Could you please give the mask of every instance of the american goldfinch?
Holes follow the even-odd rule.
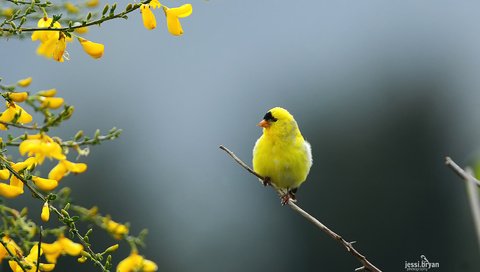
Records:
[[[287,191],[282,198],[282,203],[285,204],[291,199],[295,200],[295,194],[298,188],[306,179],[312,165],[312,161],[311,146],[303,137],[293,116],[286,110],[280,107],[275,107],[267,112],[258,126],[263,127],[263,135],[257,140],[253,150],[253,170],[262,176],[268,181],[264,185],[272,184],[275,188]]]

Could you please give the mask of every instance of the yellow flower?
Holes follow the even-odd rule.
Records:
[[[54,189],[58,186],[58,181],[53,179],[49,179],[41,178],[36,176],[32,176],[32,180],[37,187],[43,191],[50,191]]]
[[[40,100],[42,103],[41,102],[41,107],[44,108],[57,109],[63,105],[64,101],[64,99],[59,97],[41,97]]]
[[[41,43],[37,49],[37,54],[41,55],[47,58],[52,58],[59,62],[64,62],[64,55],[66,48],[66,43],[71,41],[71,38],[65,36],[65,34],[59,31],[39,31],[41,30],[33,32],[31,37],[32,41],[40,40]],[[37,26],[40,28],[48,28],[52,24],[53,18],[43,17],[38,21]],[[51,28],[61,28],[61,23],[55,22]]]
[[[64,160],[67,158],[63,153],[61,146],[56,142],[52,138],[45,134],[37,134],[35,135],[28,135],[26,140],[23,141],[19,146],[19,151],[22,156],[25,154],[29,156],[35,155],[35,157],[39,164],[42,164],[45,158],[47,157],[51,159],[53,158],[59,160]]]
[[[140,8],[140,13],[141,11],[143,23],[145,28],[149,30],[156,28],[156,19],[153,13],[150,9],[150,6],[147,4],[142,4]]]
[[[143,256],[138,255],[137,251],[133,250],[132,250],[131,254],[126,258],[119,263],[116,270],[118,272],[134,272],[138,271],[143,272],[150,272],[157,271],[158,268],[156,264],[152,261],[146,259],[145,260]]]
[[[47,90],[39,91],[37,94],[41,96],[48,97],[52,97],[56,95],[57,90],[54,88],[52,89]]]
[[[29,78],[22,79],[17,82],[17,85],[21,87],[27,87],[31,84],[32,80],[32,77],[27,77]]]
[[[51,263],[57,263],[58,256],[67,254],[71,256],[76,256],[80,255],[83,249],[82,245],[74,242],[63,235],[60,235],[57,240],[53,243],[49,244],[50,243],[42,243],[42,249],[44,252],[46,260]]]
[[[73,14],[78,13],[79,9],[79,8],[72,3],[70,2],[66,2],[64,5],[66,10],[68,10],[66,11]]]
[[[8,93],[8,98],[15,102],[24,102],[28,97],[28,93],[26,92],[15,92],[11,93]]]
[[[26,271],[31,272],[33,272],[37,270],[37,261],[39,259],[38,252],[38,244],[37,244],[31,248],[29,255],[22,259],[22,264],[23,262],[24,267],[27,266],[31,268]],[[55,264],[47,264],[41,263],[38,265],[39,267],[39,271],[46,272],[52,271],[55,267]],[[22,272],[23,270],[17,263],[17,262],[13,260],[9,260],[9,265],[13,272]],[[44,252],[40,251],[40,255],[44,254],[42,253]]]
[[[7,236],[3,236],[2,239],[3,242],[7,244],[7,246],[8,250],[19,257],[22,256],[22,251],[20,247],[9,237]],[[5,247],[4,246],[0,244],[0,263],[2,263],[2,260],[7,256],[9,256],[9,254]]]
[[[17,123],[28,123],[32,121],[32,116],[26,112],[23,108],[16,104],[12,102],[10,103],[6,103],[7,108],[0,116],[0,121],[3,122],[12,122],[15,118]],[[7,130],[7,128],[4,124],[0,124],[0,130]]]
[[[84,51],[93,58],[97,59],[102,57],[104,52],[104,45],[99,43],[95,43],[88,40],[82,38],[78,38],[79,41],[82,46]]]
[[[166,16],[168,31],[173,35],[178,36],[183,34],[183,30],[179,19],[180,18],[188,17],[192,12],[192,8],[191,4],[184,4],[184,5],[174,8],[168,8],[164,6],[163,7]]]
[[[152,0],[149,4],[151,8],[155,9],[158,8],[159,8],[163,5],[158,1],[160,0]]]
[[[57,31],[42,31],[38,30],[40,31],[35,31],[33,32],[31,37],[32,41],[40,40],[41,42],[45,42],[51,39],[57,39],[58,41],[59,36],[59,32]],[[42,28],[46,28],[50,27],[51,23],[52,23],[53,19],[48,17],[42,17],[37,23],[37,27]],[[60,23],[56,22],[55,22],[52,27],[53,28],[59,28],[61,27]]]
[[[128,234],[129,230],[127,226],[116,222],[112,220],[108,217],[104,217],[106,218],[103,218],[103,227],[111,234],[112,234],[115,239],[120,240],[126,235]]]
[[[86,3],[87,6],[90,7],[95,7],[99,4],[99,0],[88,0]]]
[[[42,208],[41,215],[41,217],[42,221],[47,222],[49,221],[50,213],[48,202],[45,202]]]
[[[2,174],[1,178],[6,181],[10,176],[10,184],[0,183],[0,195],[9,198],[13,198],[23,194],[23,182],[16,177],[17,176],[7,174],[4,170],[9,170],[7,169],[2,170]],[[19,172],[35,164],[34,158],[29,158],[24,161],[12,164],[12,168],[17,172]]]
[[[65,176],[71,172],[76,174],[85,172],[87,169],[87,165],[84,163],[74,163],[69,161],[65,159],[66,160],[60,160],[58,164],[50,171],[48,177],[49,179],[53,179],[59,181]]]
[[[89,31],[88,27],[84,26],[86,27],[80,27],[75,29],[74,31],[79,34],[84,34],[88,32]]]

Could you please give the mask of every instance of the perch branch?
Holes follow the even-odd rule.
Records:
[[[364,271],[378,272],[382,272],[374,265],[363,255],[353,247],[353,242],[347,242],[344,238],[333,231],[326,226],[317,219],[311,215],[295,204],[293,200],[289,199],[287,203],[294,211],[298,213],[332,238],[337,241],[344,246],[346,250],[356,258],[363,266],[358,268],[354,271],[366,270]],[[230,156],[241,166],[246,170],[261,180],[265,182],[265,178],[254,171],[234,154],[234,153],[225,147],[223,146],[218,147],[226,152]],[[282,192],[278,189],[276,189],[278,194],[282,196]]]
[[[478,194],[478,190],[477,186],[480,186],[480,181],[472,175],[473,171],[469,168],[463,169],[454,162],[450,157],[446,157],[445,161],[446,165],[450,168],[465,181],[466,185],[467,195],[469,200],[469,204],[471,209],[477,235],[478,244],[480,247],[480,202]]]

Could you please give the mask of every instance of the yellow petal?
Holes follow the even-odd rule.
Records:
[[[76,243],[67,238],[63,237],[60,237],[57,241],[61,246],[63,250],[63,251],[72,256],[75,256],[80,255],[83,249],[83,245]]]
[[[173,15],[169,15],[167,12],[166,18],[167,22],[167,26],[168,30],[171,34],[175,36],[179,36],[183,34],[183,29],[180,23],[180,21],[178,17]]]
[[[29,77],[18,81],[17,84],[18,86],[22,87],[26,87],[30,85],[32,81],[32,77]]]
[[[23,194],[23,188],[24,184],[21,180],[16,177],[17,176],[12,175],[10,179],[10,186],[13,186],[19,188]]]
[[[32,180],[38,188],[44,191],[50,191],[54,189],[58,186],[58,181],[53,179],[49,179],[41,178],[36,176],[32,176]]]
[[[79,41],[82,46],[84,51],[93,58],[97,59],[102,57],[104,52],[104,45],[99,43],[95,43],[88,40],[82,38],[78,38]]]
[[[50,213],[49,206],[47,202],[45,202],[42,208],[41,215],[41,217],[42,221],[47,222],[49,221]]]
[[[168,12],[171,14],[180,18],[188,17],[192,12],[192,5],[190,4],[185,4],[179,7],[173,8],[168,9]]]
[[[68,170],[67,169],[64,165],[63,163],[59,162],[56,166],[52,168],[52,169],[49,173],[48,178],[51,179],[59,181],[65,176]]]
[[[4,180],[8,180],[10,176],[10,171],[7,169],[4,169],[0,170],[0,179]]]
[[[40,269],[40,271],[49,272],[53,270],[54,270],[55,266],[55,264],[48,264],[40,263],[39,267]]]
[[[65,8],[69,13],[74,13],[72,14],[78,13],[79,9],[79,8],[72,3],[70,2],[68,2],[64,4]]]
[[[36,160],[34,157],[30,157],[25,160],[26,161],[16,163],[12,165],[12,168],[17,172],[19,172],[36,164]]]
[[[155,9],[158,8],[159,8],[163,5],[158,1],[160,0],[152,0],[149,4],[151,8]]]
[[[15,118],[16,112],[15,108],[14,107],[10,107],[7,103],[7,109],[3,112],[1,113],[0,117],[0,121],[5,122],[10,122]]]
[[[41,107],[44,108],[57,109],[63,105],[64,101],[64,99],[60,97],[44,97],[40,100],[42,100]]]
[[[32,116],[21,107],[18,105],[16,105],[16,109],[17,113],[20,113],[20,115],[18,119],[17,120],[18,123],[28,123],[32,121],[33,120]]]
[[[88,27],[78,27],[80,28],[76,28],[75,31],[76,33],[80,34],[84,34],[88,32],[89,31]]]
[[[88,0],[86,3],[87,6],[90,7],[95,7],[99,4],[99,0]]]
[[[8,97],[15,102],[21,102],[25,101],[28,97],[28,93],[26,92],[17,92],[13,93],[9,93],[8,96]]]
[[[58,242],[55,242],[50,244],[48,243],[42,243],[41,246],[44,254],[49,254],[60,253],[62,248],[61,247]]]
[[[154,261],[146,260],[146,258],[143,262],[143,268],[142,268],[144,272],[150,272],[157,271],[158,267],[157,267],[156,263],[152,262]]]
[[[65,166],[68,171],[75,173],[82,173],[86,171],[87,169],[87,165],[84,163],[74,163],[67,160],[63,160],[62,162]]]
[[[139,264],[143,261],[143,257],[139,255],[136,251],[132,251],[130,255],[119,263],[117,267],[117,272],[130,272],[135,271],[139,269]]]
[[[57,91],[55,88],[52,89],[39,91],[37,94],[41,96],[48,97],[52,97],[56,95]]]
[[[53,59],[59,62],[63,62],[64,60],[63,56],[66,49],[66,43],[64,35],[63,37],[59,37],[61,38],[56,42],[53,53]]]
[[[156,28],[156,19],[148,4],[142,4],[140,10],[142,17],[143,23],[145,28],[149,30]]]
[[[58,256],[59,257],[62,253],[62,248],[58,242],[56,240],[55,242],[50,244],[48,243],[43,243],[41,244],[42,250],[46,259],[49,263],[57,263]]]
[[[2,183],[0,183],[0,195],[7,198],[13,198],[23,193],[23,189],[13,186]]]

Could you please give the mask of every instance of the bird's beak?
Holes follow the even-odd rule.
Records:
[[[265,128],[268,128],[270,125],[268,121],[264,119],[265,120],[260,121],[257,125],[257,126]]]

